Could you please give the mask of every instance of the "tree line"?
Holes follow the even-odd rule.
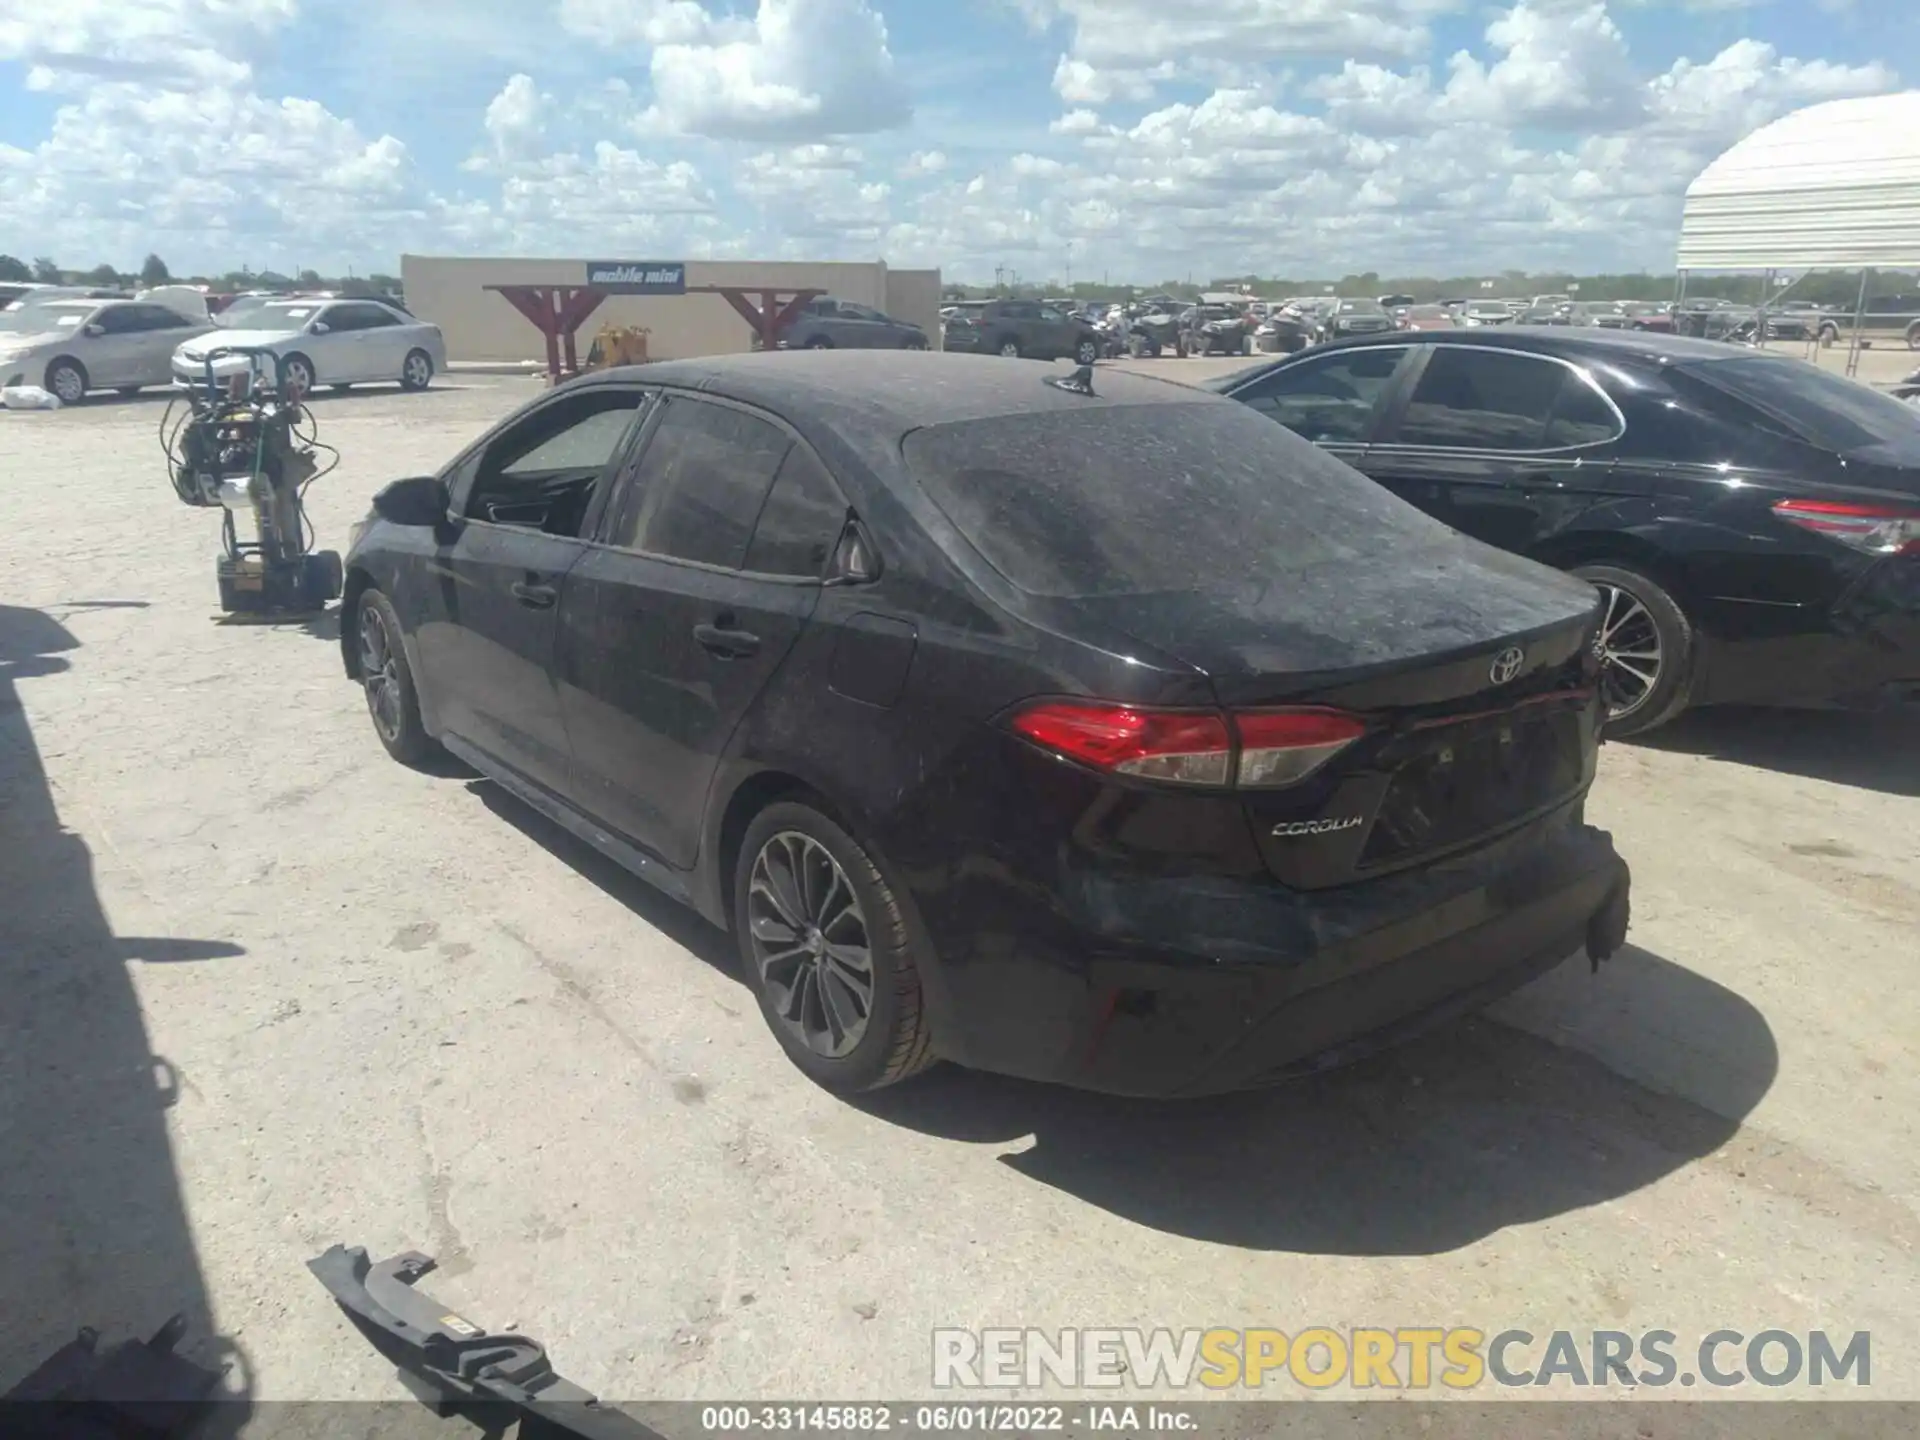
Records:
[[[379,273],[363,277],[325,277],[311,268],[289,275],[271,270],[255,271],[245,268],[216,275],[202,274],[176,277],[160,255],[148,254],[137,271],[123,271],[105,261],[88,269],[65,268],[46,255],[27,260],[0,252],[0,282],[55,284],[124,288],[150,288],[173,283],[203,286],[218,293],[254,290],[317,289],[337,290],[344,294],[386,294],[400,291],[400,278]]]

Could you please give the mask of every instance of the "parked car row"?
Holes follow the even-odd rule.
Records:
[[[94,391],[113,390],[129,395],[151,386],[192,384],[204,377],[207,355],[222,347],[242,346],[268,351],[279,358],[284,379],[306,393],[323,384],[341,391],[357,383],[397,383],[404,389],[424,389],[446,366],[445,344],[438,327],[415,319],[389,302],[326,297],[266,298],[242,308],[239,301],[219,316],[195,315],[182,298],[157,289],[132,299],[35,296],[0,315],[0,386],[39,385],[72,406]]]

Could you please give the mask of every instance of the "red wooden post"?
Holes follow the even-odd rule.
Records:
[[[484,286],[500,294],[539,330],[544,336],[548,375],[555,380],[579,370],[574,336],[577,329],[599,306],[605,297],[601,291],[588,287],[564,285],[503,285]],[[565,369],[561,366],[563,345]]]

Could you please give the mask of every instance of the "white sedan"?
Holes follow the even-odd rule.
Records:
[[[319,384],[341,389],[359,382],[397,382],[405,390],[423,390],[446,364],[444,342],[440,329],[376,301],[353,299],[291,299],[258,306],[247,313],[242,326],[222,327],[178,347],[171,362],[175,383],[189,386],[205,382],[205,358],[216,349],[230,346],[268,350],[279,357],[284,381],[306,393]]]

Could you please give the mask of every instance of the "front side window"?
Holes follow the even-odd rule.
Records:
[[[1364,441],[1374,417],[1406,353],[1406,347],[1396,346],[1345,351],[1280,368],[1234,392],[1231,397],[1258,410],[1305,438],[1320,443],[1359,443]]]
[[[731,568],[741,567],[762,506],[793,442],[775,425],[743,411],[684,396],[671,397],[635,468],[607,536],[612,544],[664,557]]]
[[[516,422],[487,447],[478,465],[466,512],[470,518],[498,524],[520,525],[557,535],[578,536],[594,494],[647,397],[643,391],[610,388],[588,390],[540,408]]]

